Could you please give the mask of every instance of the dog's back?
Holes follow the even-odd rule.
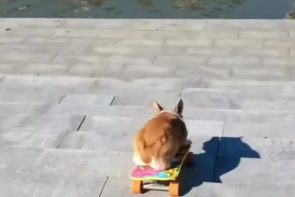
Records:
[[[134,160],[137,165],[149,165],[155,169],[161,170],[166,169],[170,167],[171,162],[175,156],[182,145],[185,144],[187,136],[187,132],[185,124],[179,114],[173,111],[167,110],[163,110],[145,124],[144,126],[135,137],[133,142],[134,144]]]

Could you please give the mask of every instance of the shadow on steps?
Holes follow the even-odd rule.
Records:
[[[222,183],[221,179],[220,177],[229,172],[233,170],[237,170],[238,167],[242,158],[260,158],[260,154],[256,151],[251,148],[247,143],[243,142],[241,137],[212,137],[211,139],[203,143],[203,147],[204,153],[196,154],[194,156],[194,165],[190,167],[186,166],[182,169],[181,178],[182,193],[185,194],[195,187],[197,187],[203,183],[206,182]]]

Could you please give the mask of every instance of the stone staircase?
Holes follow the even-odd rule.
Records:
[[[131,196],[129,174],[133,167],[131,138],[149,117],[153,115],[151,101],[156,100],[164,106],[173,107],[180,97],[184,99],[184,115],[195,156],[195,166],[183,170],[183,191],[185,196],[291,196],[295,194],[295,145],[294,141],[295,137],[295,21],[251,20],[128,20],[46,19],[0,19],[0,133],[0,196],[53,196],[88,197]],[[168,196],[165,192],[150,191],[142,196]]]

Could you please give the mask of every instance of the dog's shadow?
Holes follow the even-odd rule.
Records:
[[[203,143],[203,153],[198,154],[194,154],[194,164],[189,167],[184,167],[182,173],[181,177],[182,187],[183,194],[188,193],[191,189],[200,185],[205,182],[210,182],[221,183],[221,176],[235,169],[239,166],[241,158],[260,158],[259,153],[251,148],[247,143],[243,142],[241,137],[212,137],[211,139]]]

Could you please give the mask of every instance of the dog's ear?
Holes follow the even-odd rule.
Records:
[[[162,111],[163,109],[163,107],[155,101],[153,101],[153,107],[155,112],[158,113]]]
[[[176,113],[180,114],[181,115],[182,115],[183,109],[183,101],[181,98],[178,102],[176,107],[175,108]]]

